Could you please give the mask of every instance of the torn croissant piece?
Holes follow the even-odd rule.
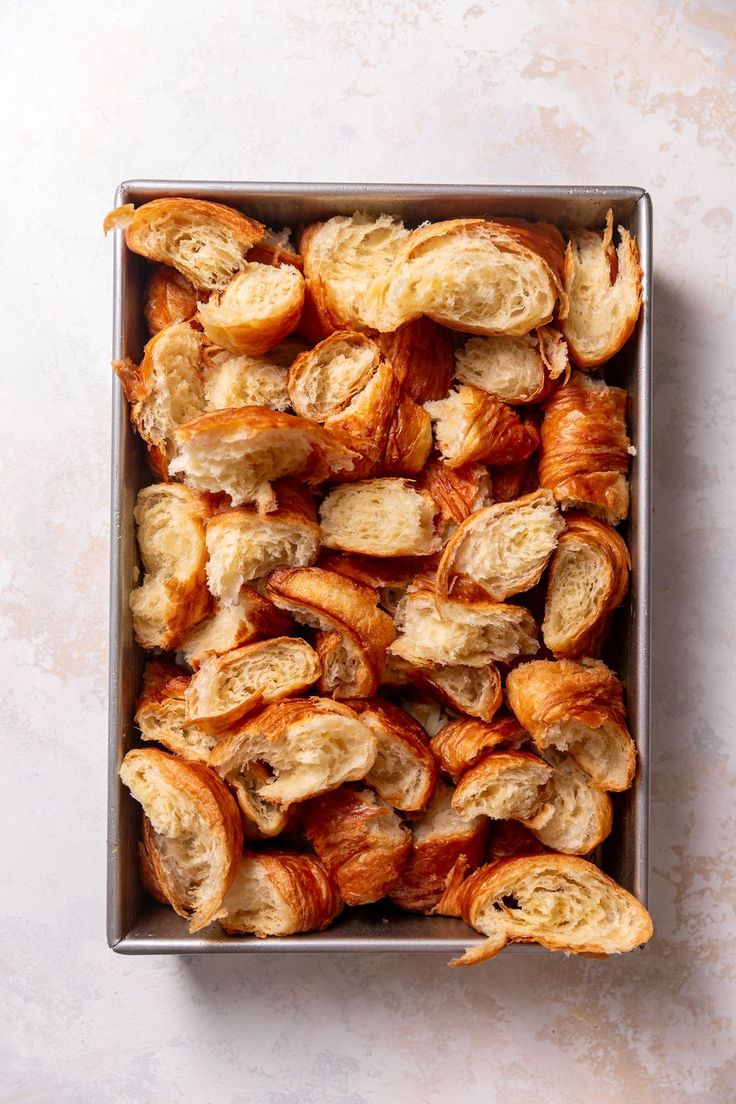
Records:
[[[580,368],[593,368],[609,360],[623,347],[635,328],[642,302],[642,273],[637,243],[623,226],[618,227],[620,242],[617,248],[613,244],[613,212],[608,210],[605,229],[602,233],[586,229],[577,229],[570,234],[564,264],[564,283],[569,302],[569,313],[561,324],[575,362]]]
[[[268,779],[255,785],[254,792],[261,798],[282,808],[336,788],[344,782],[362,779],[373,765],[377,749],[374,735],[352,710],[340,702],[317,697],[304,699],[289,699],[274,703],[221,738],[211,754],[210,763],[229,783],[235,785],[242,770],[257,760],[269,768]]]
[[[454,377],[461,382],[474,386],[510,404],[538,403],[544,401],[554,388],[556,380],[563,374],[569,375],[570,369],[566,342],[561,333],[549,327],[542,327],[534,333],[516,337],[504,336],[470,338],[455,354]]]
[[[354,469],[353,476],[370,475],[379,469],[389,474],[415,474],[421,470],[431,447],[431,424],[428,413],[401,391],[398,380],[390,364],[382,358],[378,346],[361,332],[337,331],[297,357],[289,369],[288,388],[292,405],[297,414],[323,425],[363,457],[363,462]]]
[[[381,798],[394,808],[402,811],[417,812],[425,809],[434,794],[438,773],[436,762],[430,750],[424,728],[404,710],[383,699],[376,697],[371,699],[351,700],[351,706],[377,738],[377,756],[364,781],[375,790]]]
[[[428,493],[437,506],[436,526],[443,541],[447,539],[463,521],[476,511],[491,504],[493,497],[492,482],[487,468],[481,464],[470,463],[457,467],[451,467],[444,461],[435,456],[425,467],[416,484],[418,490]]]
[[[512,715],[501,715],[489,723],[480,720],[463,717],[448,722],[431,740],[431,749],[441,768],[457,783],[465,771],[476,764],[481,757],[498,747],[515,748],[528,739],[528,735]]]
[[[560,317],[566,313],[567,303],[561,280],[565,242],[557,229],[547,224],[524,223],[521,219],[503,223],[467,218],[427,224],[416,229],[399,243],[389,269],[373,278],[363,310],[374,328],[384,332],[396,330],[400,325],[424,315],[452,329],[483,335],[522,335],[550,321],[557,307]]]
[[[602,380],[590,378],[576,371],[565,386],[557,390],[545,405],[545,416],[542,424],[539,469],[540,485],[551,490],[562,509],[579,508],[614,525],[625,519],[629,509],[629,489],[627,479],[630,443],[626,429],[626,392],[620,388],[610,387]]]
[[[556,546],[565,524],[557,509],[551,492],[542,489],[511,502],[491,505],[477,511],[461,523],[444,548],[436,576],[436,586],[440,594],[451,593],[458,578],[465,578],[494,600],[500,601],[531,588],[539,581]]]
[[[290,266],[275,266],[248,261],[222,291],[214,292],[207,301],[200,304],[197,317],[210,341],[236,354],[255,356],[265,353],[277,345],[295,329],[300,319],[304,301],[304,280],[297,268]]]
[[[426,556],[441,549],[441,541],[434,528],[435,503],[429,495],[421,492],[413,482],[399,478],[376,478],[335,487],[324,499],[320,508],[321,540],[326,547],[375,557]]]
[[[358,329],[375,328],[365,312],[365,303],[368,291],[374,279],[387,271],[399,245],[409,234],[400,221],[389,215],[373,216],[357,212],[351,216],[336,216],[322,223],[314,223],[306,227],[299,238],[299,248],[304,260],[304,270],[308,291],[324,334],[344,328]]]
[[[593,657],[597,655],[608,628],[612,613],[623,601],[628,590],[630,559],[627,547],[621,536],[605,523],[582,514],[568,514],[565,532],[560,537],[550,567],[542,632],[545,644],[557,658]]]
[[[653,931],[651,918],[640,902],[590,862],[578,857],[551,854],[522,856],[483,866],[463,882],[458,894],[462,917],[467,924],[488,937],[484,944],[470,949],[450,965],[469,965],[493,957],[509,942],[538,943],[549,950],[592,955],[606,955],[625,952],[647,942]]]
[[[392,652],[416,667],[460,666],[483,667],[492,662],[505,662],[518,656],[533,655],[538,649],[535,623],[528,611],[518,606],[472,597],[463,597],[460,586],[453,597],[440,597],[431,585],[415,582],[400,604],[395,619],[400,634],[390,648]]]
[[[559,752],[549,747],[539,753],[552,770],[552,774],[547,793],[547,800],[552,808],[552,813],[544,824],[527,824],[539,841],[552,850],[567,854],[588,855],[609,835],[612,827],[613,808],[609,795],[594,783],[588,774],[579,767],[571,755]]]
[[[207,500],[196,492],[179,485],[157,483],[144,488],[139,492],[134,512],[139,550],[145,574],[142,584],[131,592],[130,603],[136,640],[144,648],[175,649],[186,632],[208,614],[210,600],[206,584],[205,569],[206,559],[205,526],[210,510]]]
[[[457,468],[472,462],[499,465],[505,465],[526,459],[534,452],[539,443],[539,434],[531,422],[522,422],[514,410],[495,396],[463,383],[443,400],[424,404],[433,422],[436,445],[444,460],[450,468]]]
[[[506,690],[510,708],[541,751],[549,747],[568,752],[601,789],[614,791],[626,790],[631,784],[636,770],[636,751],[627,725],[621,684],[613,672],[600,662],[588,661],[585,665],[569,660],[535,661],[518,666],[507,675]]]
[[[159,264],[154,266],[146,284],[143,311],[151,338],[171,323],[189,320],[195,315],[198,303],[196,290],[190,281],[180,273],[164,264]]]
[[[206,537],[208,554],[207,575],[210,592],[226,604],[234,603],[245,583],[263,576],[280,566],[307,566],[316,560],[320,544],[320,532],[313,500],[308,490],[289,480],[282,480],[273,485],[276,509],[264,515],[251,506],[223,510],[209,520]]]
[[[303,639],[292,637],[279,637],[244,646],[220,656],[212,656],[204,660],[193,677],[185,693],[187,720],[206,732],[220,733],[260,706],[300,693],[316,682],[322,673],[317,653]]]
[[[157,660],[149,662],[144,670],[142,691],[138,701],[134,719],[143,740],[156,742],[182,758],[194,761],[207,762],[211,751],[216,741],[214,737],[187,722],[186,713],[185,693],[191,678],[180,668],[172,664]]]
[[[233,879],[242,850],[243,838],[240,813],[230,792],[216,774],[205,765],[180,759],[158,749],[146,748],[129,751],[120,767],[120,778],[141,805],[150,823],[149,844],[145,865],[149,880],[155,882],[159,897],[167,900],[178,914],[190,920],[190,932],[198,931],[221,915],[223,898]]]
[[[415,668],[392,656],[393,661],[401,664],[405,680],[452,709],[475,718],[491,721],[503,702],[500,673],[493,662],[478,667],[455,665],[438,666],[431,668]]]
[[[399,602],[416,575],[436,568],[436,556],[410,556],[382,557],[340,553],[322,549],[318,564],[321,569],[332,571],[379,590],[381,607],[393,616]]]
[[[130,407],[130,418],[134,427],[147,444],[151,466],[159,479],[168,480],[168,465],[176,453],[174,434],[178,426],[202,413],[205,405],[201,373],[203,360],[203,336],[187,322],[175,322],[163,329],[146,344],[142,362],[138,366],[129,360],[114,361],[112,366],[119,378]]]
[[[262,513],[276,508],[276,497],[271,484],[284,476],[298,476],[308,484],[320,483],[331,475],[351,471],[356,454],[339,442],[324,428],[300,418],[258,406],[214,411],[188,421],[177,429],[175,436],[179,454],[169,467],[170,474],[180,474],[185,482],[196,489],[228,493],[234,506],[254,502]]]
[[[305,815],[307,837],[347,905],[354,906],[374,902],[387,894],[397,879],[408,858],[411,845],[411,837],[394,810],[372,790],[343,787],[310,803]]]
[[[449,391],[454,365],[453,349],[448,333],[430,319],[422,317],[398,328],[393,333],[375,334],[374,339],[386,360],[390,363],[404,392],[418,404],[447,397]]]
[[[111,212],[105,220],[105,230],[124,226],[126,247],[150,260],[173,266],[198,289],[206,291],[223,289],[235,273],[245,266],[247,254],[254,244],[264,237],[266,227],[229,207],[208,201],[175,197],[152,200],[135,209],[130,204]]]
[[[302,346],[296,342],[284,341],[262,356],[237,355],[215,347],[205,348],[203,380],[206,411],[218,410],[244,406],[260,406],[284,412],[290,404],[286,383],[290,354],[297,355]]]
[[[461,819],[468,819],[481,815],[497,820],[519,820],[531,829],[545,825],[553,814],[553,808],[548,799],[548,785],[553,773],[552,768],[537,756],[520,750],[490,751],[464,772],[456,787],[451,806]]]
[[[287,635],[295,628],[292,619],[269,600],[250,587],[243,586],[231,604],[216,602],[213,612],[184,635],[177,646],[189,666],[196,670],[208,656],[220,655],[263,638]]]
[[[271,770],[264,764],[256,759],[241,767],[237,774],[230,775],[227,781],[234,794],[243,816],[244,835],[246,839],[256,839],[273,838],[285,832],[292,822],[292,813],[260,797],[260,791],[273,777]]]
[[[265,592],[276,606],[291,613],[298,622],[320,629],[315,646],[323,666],[319,687],[322,693],[332,693],[339,698],[370,697],[375,693],[382,679],[386,649],[396,636],[393,621],[385,612],[377,608],[378,591],[331,571],[308,567],[273,571],[269,578]]]
[[[493,500],[497,503],[508,502],[535,491],[539,488],[537,455],[532,455],[525,460],[510,465],[490,466],[488,470],[493,490]]]
[[[448,876],[459,860],[465,872],[472,872],[482,861],[487,835],[488,821],[481,817],[462,821],[451,807],[452,788],[443,782],[439,782],[435,795],[425,813],[411,824],[412,846],[407,863],[388,894],[392,902],[404,910],[428,914],[432,912],[442,896]]]
[[[320,861],[312,855],[270,850],[262,853],[246,852],[242,857],[233,882],[223,902],[224,913],[220,920],[221,927],[229,934],[255,934],[259,939],[274,936],[287,936],[303,932],[324,930],[342,910],[343,904]]]

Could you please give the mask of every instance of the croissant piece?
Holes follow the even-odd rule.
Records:
[[[284,809],[292,804],[337,788],[344,782],[362,779],[373,765],[377,750],[375,736],[351,709],[339,702],[317,697],[305,699],[288,699],[274,703],[221,738],[211,754],[210,763],[228,783],[235,784],[241,771],[257,760],[269,767],[268,781],[255,785],[254,791],[259,797]]]
[[[227,780],[243,815],[243,830],[246,839],[260,839],[276,837],[285,832],[292,822],[292,812],[283,810],[278,806],[266,800],[260,795],[260,791],[272,779],[272,771],[264,764],[256,760],[242,766],[238,772],[228,776]]]
[[[453,348],[448,334],[431,319],[423,317],[399,327],[394,333],[377,334],[373,336],[384,357],[391,365],[402,389],[415,403],[422,404],[427,401],[445,398],[449,391],[454,364]]]
[[[493,600],[500,601],[535,586],[540,579],[557,544],[559,535],[566,526],[557,509],[551,491],[540,490],[511,502],[491,505],[477,511],[461,523],[444,548],[437,572],[436,581],[438,593],[451,593],[457,578],[466,578],[475,584]]]
[[[470,463],[454,468],[435,456],[425,467],[416,484],[417,489],[430,495],[436,506],[438,513],[435,524],[443,541],[447,539],[463,521],[476,511],[491,504],[493,497],[492,482],[486,467],[476,463]]]
[[[186,714],[185,693],[191,678],[175,665],[157,660],[149,662],[144,670],[142,691],[138,701],[134,719],[143,740],[156,742],[182,758],[195,761],[207,762],[215,742],[215,738],[187,722]]]
[[[296,328],[300,318],[304,301],[304,280],[298,269],[291,266],[276,266],[248,261],[221,291],[215,291],[206,302],[200,303],[197,316],[209,340],[233,353],[255,356],[265,353],[277,345]]]
[[[363,457],[363,463],[354,469],[353,476],[370,475],[379,468],[390,474],[415,474],[421,470],[431,447],[431,423],[428,414],[401,391],[398,380],[390,364],[382,358],[378,346],[360,332],[337,331],[297,357],[289,370],[288,387],[292,406],[299,415],[322,424]]]
[[[396,881],[407,860],[412,838],[393,809],[370,789],[364,788],[359,790],[343,787],[315,800],[306,810],[306,831],[308,839],[347,905],[354,906],[373,902],[386,895]]]
[[[235,355],[225,350],[206,350],[203,380],[206,411],[210,411],[245,406],[259,406],[285,412],[290,403],[286,383],[288,364],[281,363],[294,352],[295,357],[300,346],[286,340],[262,356]]]
[[[277,266],[291,266],[303,272],[303,260],[300,254],[292,250],[291,232],[287,227],[278,232],[267,227],[264,236],[251,249],[248,254],[248,261]]]
[[[521,336],[472,337],[456,351],[454,377],[462,383],[468,384],[494,395],[502,401],[512,404],[536,403],[544,401],[554,388],[554,382],[559,376],[570,372],[566,341],[559,332],[548,327],[542,327],[534,333]]]
[[[612,612],[623,602],[628,589],[630,558],[625,542],[616,531],[605,523],[581,514],[568,514],[566,530],[559,539],[557,548],[551,562],[542,630],[545,643],[557,658],[572,658],[597,655],[606,633]]]
[[[648,941],[653,931],[651,918],[640,902],[591,863],[581,858],[565,855],[545,854],[512,858],[481,867],[463,882],[458,895],[463,919],[472,927],[488,937],[486,943],[468,950],[450,965],[469,965],[493,957],[509,942],[538,943],[549,950],[592,955],[607,955],[629,951]]]
[[[153,267],[145,287],[143,311],[151,338],[172,323],[191,319],[197,311],[197,291],[189,280],[180,273],[164,264],[158,264]]]
[[[539,488],[537,456],[533,455],[525,460],[514,464],[501,466],[492,466],[488,469],[493,491],[493,500],[498,503],[511,501],[524,495],[531,493]]]
[[[439,550],[441,543],[434,527],[435,504],[429,495],[421,493],[410,480],[397,478],[377,478],[336,487],[326,496],[320,508],[322,543],[329,548],[379,557],[408,556],[424,556]]]
[[[520,665],[508,674],[506,688],[509,705],[521,724],[529,733],[536,746],[542,751],[550,747],[567,752],[601,789],[619,791],[627,789],[633,780],[636,766],[636,752],[626,721],[622,685],[611,670],[600,662],[588,661],[585,665],[569,660],[535,661]]]
[[[395,809],[416,813],[426,808],[434,792],[438,777],[437,765],[429,747],[424,729],[412,716],[402,709],[383,699],[376,697],[371,699],[351,700],[351,706],[376,737],[377,753],[373,766],[365,777],[365,782],[374,789],[381,798]]]
[[[576,372],[565,386],[557,390],[545,405],[545,416],[542,424],[539,469],[540,484],[551,490],[562,509],[579,508],[614,525],[628,517],[629,503],[628,473],[630,443],[626,430],[626,391]]]
[[[431,749],[441,768],[457,783],[465,771],[476,764],[486,753],[500,747],[515,748],[528,739],[527,733],[522,729],[515,717],[508,715],[502,715],[489,723],[476,719],[461,717],[446,724],[431,738]]]
[[[564,243],[559,231],[545,224],[491,222],[480,219],[457,219],[420,226],[400,242],[386,274],[376,274],[370,286],[364,310],[375,328],[386,333],[424,314],[451,329],[486,335],[507,334],[520,336],[551,320],[559,300],[559,316],[566,314],[567,304],[561,281]]]
[[[538,649],[534,620],[525,609],[513,605],[475,598],[441,597],[430,588],[418,587],[415,583],[399,606],[395,620],[400,634],[389,650],[416,667],[432,667],[452,665],[483,667],[492,662],[504,662],[519,656],[534,654]]]
[[[448,665],[431,668],[415,668],[394,657],[390,657],[402,665],[406,680],[455,711],[490,722],[503,701],[500,675],[494,662],[478,667]]]
[[[273,851],[259,853],[247,853],[242,857],[234,880],[224,901],[224,916],[219,920],[224,930],[230,934],[254,933],[258,938],[292,935],[301,932],[325,930],[342,910],[342,901],[319,860],[313,855]]]
[[[214,411],[188,421],[177,429],[175,436],[180,453],[169,467],[170,474],[181,474],[185,482],[196,489],[227,493],[235,506],[254,501],[263,513],[276,509],[276,497],[271,484],[284,476],[300,476],[308,485],[322,482],[331,475],[351,470],[356,454],[340,443],[326,429],[297,417],[258,406]]]
[[[374,279],[387,271],[400,243],[409,234],[400,221],[389,215],[372,216],[357,212],[351,216],[336,216],[323,223],[310,224],[300,235],[299,246],[304,262],[304,272],[309,293],[322,330],[326,335],[341,328],[362,329],[373,326],[365,311],[365,303],[368,290]]]
[[[425,813],[412,823],[412,845],[408,861],[390,891],[390,900],[402,909],[428,914],[432,912],[440,899],[451,871],[459,861],[463,868],[470,873],[482,862],[487,834],[487,821],[480,816],[471,820],[461,820],[451,806],[452,789],[445,783],[439,781],[435,795]]]
[[[580,368],[593,368],[610,359],[623,347],[635,328],[642,302],[642,274],[637,243],[623,227],[618,227],[620,242],[617,248],[613,246],[613,212],[609,209],[603,234],[586,229],[577,229],[570,234],[564,264],[564,286],[569,299],[569,313],[561,324],[575,362]]]
[[[176,453],[174,433],[178,426],[204,412],[204,398],[201,375],[203,337],[188,322],[176,322],[162,330],[147,343],[141,363],[137,366],[130,360],[115,360],[112,366],[119,378],[130,406],[130,421],[146,443],[152,468],[158,477],[164,480],[168,479],[168,464]]]
[[[463,383],[443,400],[424,404],[433,422],[436,446],[449,468],[457,468],[472,462],[500,465],[505,465],[526,459],[534,452],[539,443],[539,436],[533,424],[522,422],[514,410],[495,396]]]
[[[292,637],[280,637],[244,646],[222,655],[206,658],[192,678],[185,694],[188,721],[207,732],[220,733],[260,706],[304,691],[318,680],[322,670],[317,654],[305,640]]]
[[[377,607],[378,592],[335,572],[307,567],[275,570],[269,578],[266,589],[267,596],[280,608],[292,614],[296,620],[321,630],[317,637],[316,646],[323,667],[319,686],[321,693],[332,693],[339,698],[370,697],[375,693],[382,679],[386,649],[396,636],[392,619]]]
[[[498,820],[519,820],[531,828],[545,825],[554,812],[547,798],[548,785],[553,773],[552,768],[538,756],[519,750],[490,751],[465,771],[457,785],[452,800],[452,808],[462,820],[482,815]]]
[[[147,853],[146,867],[150,885],[152,873],[166,871],[166,879],[157,879],[158,894],[164,897],[180,915],[190,919],[190,932],[198,931],[221,915],[223,898],[233,879],[242,850],[243,840],[240,814],[232,795],[216,774],[203,764],[180,759],[158,749],[146,748],[129,751],[120,767],[120,778],[141,805],[150,823],[149,839],[156,847],[143,846]]]
[[[129,598],[136,640],[144,648],[174,649],[185,633],[207,615],[209,604],[205,575],[206,554],[205,526],[209,513],[209,505],[204,497],[186,487],[159,483],[143,488],[138,494],[134,514],[137,530],[138,544],[145,574],[142,585],[133,590]]]
[[[264,638],[289,634],[295,627],[289,616],[274,606],[272,602],[249,587],[243,586],[232,604],[216,603],[213,612],[187,632],[178,643],[178,649],[190,667],[196,670],[208,656],[217,656]]]
[[[595,784],[587,773],[579,767],[572,757],[548,747],[539,753],[553,770],[547,793],[547,800],[552,809],[552,813],[544,824],[528,825],[537,839],[553,851],[571,854],[588,855],[609,835],[612,827],[613,808],[609,795]]]
[[[317,564],[320,568],[338,573],[378,590],[380,594],[380,606],[392,616],[405,593],[408,586],[417,574],[436,567],[436,556],[408,556],[386,557],[349,554],[327,551],[324,547]]]
[[[226,604],[236,601],[244,583],[261,577],[280,566],[307,566],[316,560],[320,544],[320,532],[313,500],[307,489],[285,479],[272,486],[276,505],[274,511],[263,516],[253,506],[222,510],[209,520],[206,537],[208,554],[207,575],[210,592]]]
[[[152,261],[161,262],[175,268],[199,290],[210,291],[223,289],[233,275],[244,267],[248,251],[265,235],[265,227],[230,207],[208,201],[168,197],[151,201],[135,209],[130,204],[109,213],[105,221],[105,231],[125,225],[125,238],[128,248]]]

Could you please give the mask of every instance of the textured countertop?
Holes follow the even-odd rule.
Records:
[[[734,508],[734,155],[736,143],[736,8],[729,2],[460,2],[347,0],[195,3],[190,0],[54,3],[4,3],[0,61],[5,168],[0,178],[3,445],[1,570],[3,866],[0,894],[0,1101],[69,1104],[201,1102],[205,1104],[374,1104],[527,1100],[546,1104],[724,1102],[734,1101],[734,811],[735,763]],[[655,214],[656,353],[652,874],[656,936],[646,951],[611,961],[516,956],[467,970],[448,970],[441,956],[272,956],[208,959],[126,959],[109,952],[104,941],[105,784],[111,253],[100,226],[119,180],[138,176],[283,180],[631,184],[651,190]]]

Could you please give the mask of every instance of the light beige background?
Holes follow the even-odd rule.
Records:
[[[0,8],[0,111],[4,169],[0,177],[1,427],[4,465],[1,485],[2,803],[0,1101],[71,1104],[169,1101],[350,1104],[500,1101],[649,1104],[734,1101],[734,834],[736,641],[734,631],[734,153],[736,142],[736,5],[732,2],[456,2],[437,0],[267,0],[76,2],[4,0]],[[653,905],[658,934],[646,952],[609,962],[516,957],[467,971],[448,971],[441,957],[271,957],[188,961],[116,958],[103,942],[111,250],[100,229],[118,180],[135,177],[646,185],[653,194],[656,235],[656,428]]]

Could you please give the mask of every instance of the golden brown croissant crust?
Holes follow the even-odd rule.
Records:
[[[570,660],[548,661],[540,660],[518,665],[507,677],[506,689],[509,706],[540,750],[549,746],[568,751],[580,766],[589,773],[601,788],[616,791],[627,789],[634,778],[637,755],[628,728],[621,683],[612,671],[601,662],[592,661],[582,664]]]
[[[338,697],[370,697],[376,692],[383,676],[386,649],[396,636],[392,619],[377,607],[378,592],[343,575],[317,568],[278,569],[270,574],[266,588],[267,596],[280,608],[288,610],[296,619],[321,630],[316,644],[323,666],[320,688],[323,692],[333,691]],[[337,667],[340,648],[348,653],[341,666]],[[342,669],[346,664],[351,669],[348,677]]]
[[[448,334],[431,319],[423,317],[406,324],[391,333],[377,333],[374,338],[384,357],[391,365],[402,389],[414,402],[421,404],[430,400],[442,399],[448,394],[454,365],[453,349]]]
[[[648,941],[652,933],[652,922],[645,908],[630,894],[591,863],[578,857],[550,854],[510,858],[482,867],[464,881],[457,895],[462,918],[472,927],[489,937],[485,943],[468,951],[450,965],[468,965],[493,957],[509,942],[536,942],[550,950],[606,956],[631,950]]]
[[[629,463],[629,440],[626,429],[626,392],[575,372],[565,386],[556,391],[545,406],[545,415],[541,431],[539,478],[541,486],[550,489],[562,507],[578,507],[615,525],[628,516],[629,498],[627,475]]]
[[[456,782],[468,768],[475,764],[483,754],[498,747],[517,747],[527,739],[528,735],[513,715],[508,714],[496,718],[490,723],[480,720],[461,717],[446,724],[431,740],[431,749],[442,769]]]
[[[542,629],[545,644],[557,658],[593,657],[597,655],[605,637],[613,611],[622,603],[627,593],[631,563],[627,547],[622,537],[606,523],[579,513],[569,513],[566,518],[566,528],[559,538],[557,548],[552,558],[548,577],[545,616]]]
[[[121,766],[120,777],[143,808],[150,825],[143,845],[145,874],[157,897],[166,899],[179,914],[190,920],[190,931],[197,932],[219,916],[223,898],[234,876],[243,846],[242,822],[238,808],[229,790],[213,771],[202,763],[186,761],[157,749],[147,748],[128,751]]]
[[[527,459],[539,445],[539,436],[533,422],[523,422],[512,408],[496,397],[469,385],[462,385],[445,400],[425,404],[433,420],[440,420],[435,436],[437,446],[449,468],[457,468],[472,462],[496,465],[506,465]],[[442,419],[450,414],[451,409],[460,411],[451,430],[442,430]]]
[[[441,535],[445,538],[474,512],[482,507],[490,504],[493,499],[493,485],[486,466],[473,462],[452,468],[447,462],[435,457],[428,462],[417,481],[417,488],[429,494],[436,504],[438,510],[437,527]]]
[[[197,292],[192,283],[180,273],[164,264],[159,264],[154,266],[146,284],[143,311],[151,337],[173,322],[191,319],[197,311]]]
[[[223,903],[224,915],[220,921],[222,928],[230,934],[254,933],[258,938],[290,935],[303,932],[324,930],[342,910],[343,904],[320,861],[313,855],[272,850],[265,852],[247,852],[243,855],[234,880]]]
[[[437,764],[428,744],[425,730],[406,711],[382,698],[351,700],[351,707],[376,736],[378,752],[373,766],[364,779],[392,808],[415,813],[425,808],[433,796],[438,776]]]
[[[355,790],[344,787],[313,801],[305,813],[307,836],[330,876],[334,880],[345,903],[349,905],[367,904],[385,896],[397,879],[407,860],[412,838],[392,809],[369,789]]]

